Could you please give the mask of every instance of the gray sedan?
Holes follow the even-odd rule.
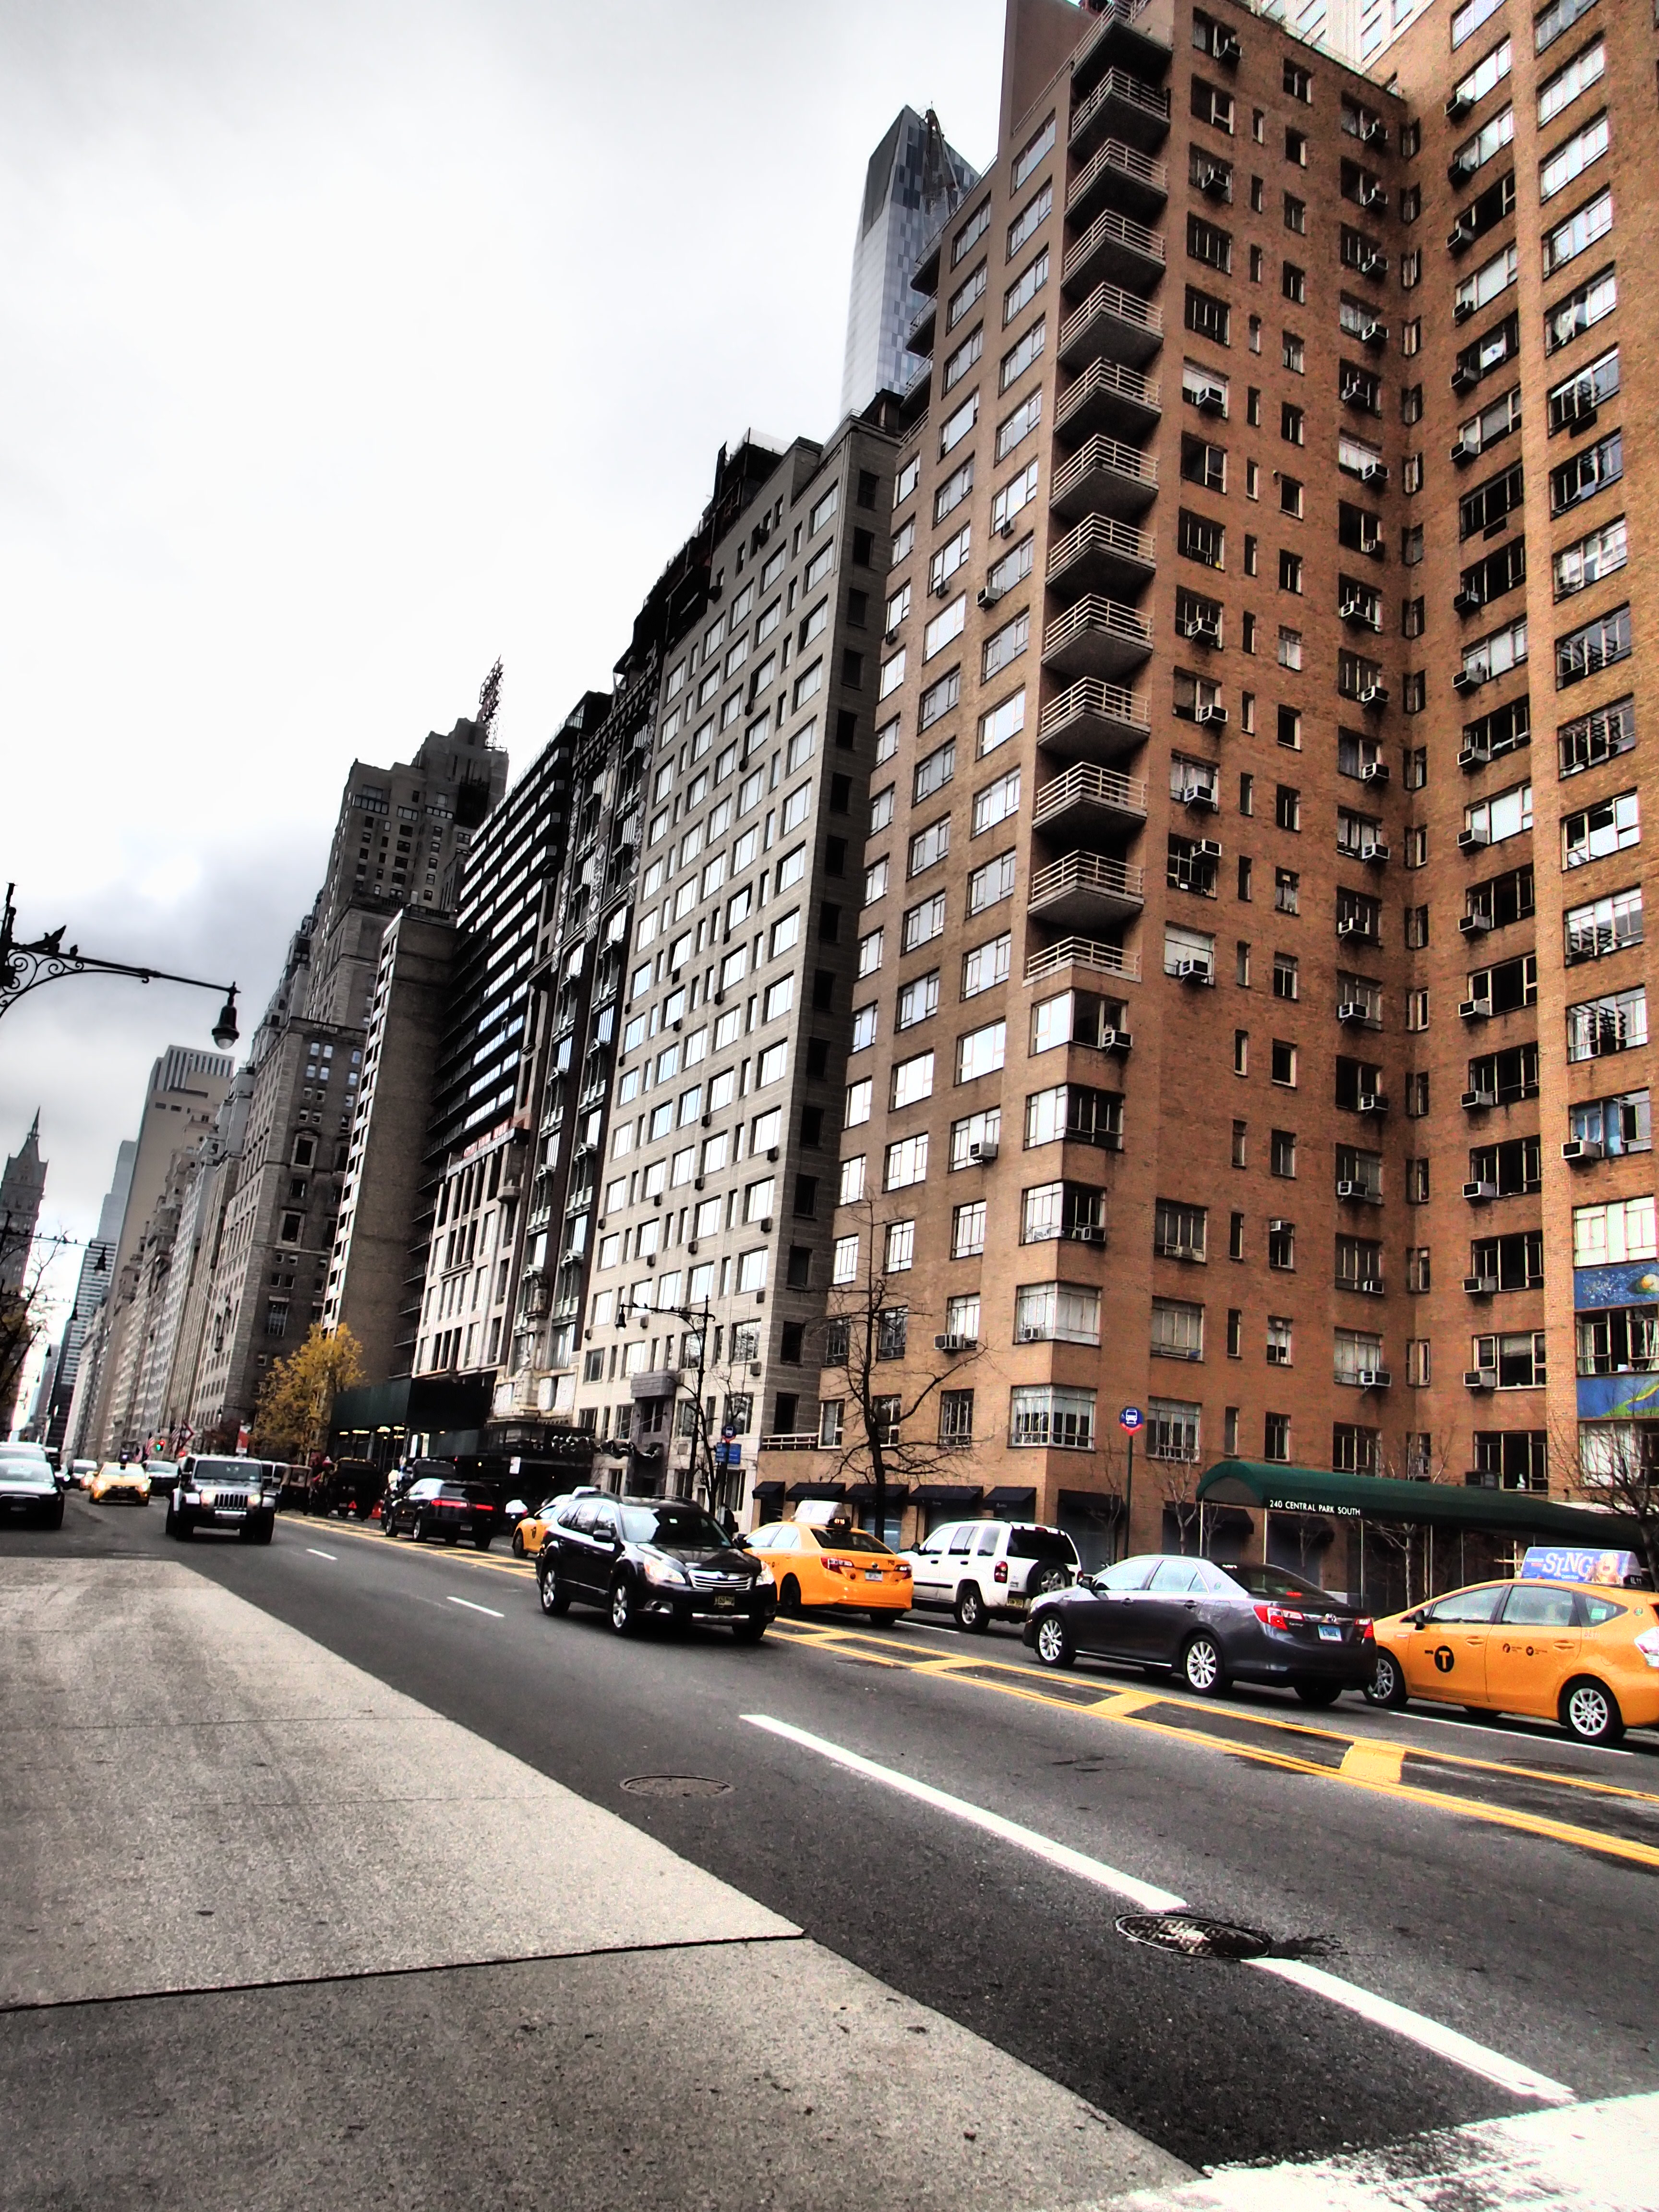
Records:
[[[1178,1680],[1200,1695],[1223,1695],[1234,1680],[1286,1686],[1310,1706],[1331,1705],[1346,1689],[1364,1689],[1372,1680],[1376,1653],[1372,1620],[1352,1606],[1295,1575],[1266,1565],[1228,1565],[1203,1559],[1154,1554],[1133,1557],[1038,1601],[1024,1627],[1024,1638],[1046,1666],[1070,1667],[1080,1652],[1173,1671]]]

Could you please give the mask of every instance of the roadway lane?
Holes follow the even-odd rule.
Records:
[[[1030,2063],[1192,2163],[1308,2156],[1533,2106],[1459,2066],[1312,1994],[1243,1967],[1179,1959],[1124,1942],[1114,1924],[1125,1903],[1069,1872],[744,1720],[764,1715],[1015,1822],[1207,1912],[1267,1929],[1280,1945],[1589,2097],[1659,2087],[1650,2019],[1655,1955],[1654,1869],[1243,1753],[1049,1701],[1053,1677],[1024,1674],[1042,1702],[881,1659],[1021,1662],[1012,1638],[968,1641],[917,1626],[847,1644],[788,1629],[749,1651],[715,1634],[623,1642],[592,1613],[544,1620],[529,1577],[493,1556],[410,1547],[342,1525],[285,1519],[270,1550],[203,1540],[185,1549],[165,1543],[159,1512],[114,1514],[75,1498],[61,1538],[6,1534],[3,1546],[160,1553],[189,1565],[381,1679],[639,1826],[870,1971]],[[1596,1759],[1557,1741],[1345,1710],[1316,1723],[1387,1743],[1425,1744],[1659,1793],[1659,1760]],[[629,1777],[692,1772],[732,1785],[718,1796],[662,1800],[625,1792]],[[1222,1711],[1298,1722],[1300,1709],[1267,1698],[1236,1700]],[[1109,1693],[1140,1686],[1140,1677],[1081,1671],[1067,1683]],[[1547,1781],[1528,1785],[1548,1814],[1568,1820],[1583,1810]],[[1629,1833],[1641,1835],[1647,1814],[1632,1800]]]

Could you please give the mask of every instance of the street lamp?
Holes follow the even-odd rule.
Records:
[[[131,976],[146,984],[154,980],[173,981],[190,987],[225,992],[224,1002],[210,1035],[222,1050],[235,1043],[240,1035],[236,1017],[237,985],[223,986],[150,968],[125,964],[82,954],[77,945],[63,947],[64,927],[32,941],[19,941],[15,933],[15,884],[9,884],[0,927],[0,1016],[18,999],[43,984],[66,975],[90,973]]]

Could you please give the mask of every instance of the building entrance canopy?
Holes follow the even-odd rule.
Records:
[[[1600,1547],[1640,1548],[1636,1523],[1630,1517],[1566,1504],[1529,1492],[1343,1474],[1235,1458],[1219,1462],[1199,1481],[1198,1499],[1206,1506],[1236,1505],[1275,1513],[1321,1514],[1339,1520],[1375,1520],[1483,1533],[1518,1540],[1530,1535]]]

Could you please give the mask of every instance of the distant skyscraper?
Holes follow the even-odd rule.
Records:
[[[928,242],[963,196],[977,182],[977,173],[945,141],[931,108],[925,118],[907,106],[901,112],[869,161],[850,289],[842,407],[843,415],[858,413],[883,389],[902,392],[923,363],[905,344],[920,300],[912,294],[910,277]]]
[[[27,1261],[33,1239],[45,1188],[46,1168],[39,1150],[39,1115],[38,1111],[18,1154],[8,1158],[0,1182],[0,1299],[21,1302]],[[13,1407],[21,1372],[13,1369],[9,1355],[0,1352],[6,1364],[0,1376],[0,1439],[9,1436]]]

